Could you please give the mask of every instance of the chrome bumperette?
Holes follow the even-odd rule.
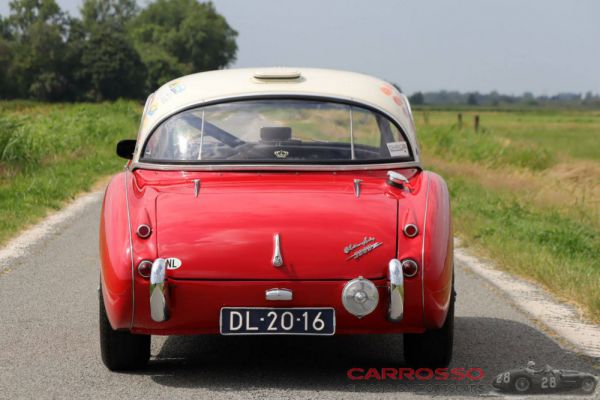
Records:
[[[169,301],[168,284],[166,278],[166,259],[158,258],[153,263],[150,276],[150,307],[152,320],[159,322],[163,322],[169,319]]]
[[[293,294],[292,290],[286,289],[273,288],[265,291],[265,298],[266,300],[275,301],[291,301],[293,298]]]
[[[387,319],[391,322],[400,322],[403,318],[404,290],[404,282],[403,271],[401,263],[398,259],[393,259],[389,261],[388,269],[389,291],[390,300],[387,315]]]
[[[281,267],[283,264],[283,259],[281,254],[280,245],[280,236],[278,233],[274,235],[274,253],[272,261],[273,266],[277,267]]]

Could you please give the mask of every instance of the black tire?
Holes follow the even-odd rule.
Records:
[[[528,377],[520,376],[514,381],[513,388],[515,392],[520,393],[527,393],[531,388],[531,381]]]
[[[102,360],[106,367],[112,371],[121,371],[137,369],[145,366],[149,360],[151,339],[151,335],[143,335],[133,334],[128,331],[119,331],[113,330],[107,317],[101,290],[100,289],[99,300],[99,319],[100,345]]]
[[[447,315],[446,320],[441,328],[428,331],[421,334],[404,334],[404,359],[410,365],[417,368],[423,367],[430,368],[435,368],[446,367],[451,363],[453,349],[454,315],[455,293],[453,288],[449,309]]]
[[[591,377],[587,377],[582,380],[581,389],[584,393],[589,394],[594,393],[596,386],[596,380]]]

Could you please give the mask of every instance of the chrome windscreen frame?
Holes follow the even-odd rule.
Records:
[[[421,168],[420,162],[411,161],[409,162],[395,162],[383,163],[361,164],[272,164],[265,163],[256,164],[165,164],[147,163],[139,162],[130,164],[128,168],[132,171],[136,169],[154,170],[161,171],[179,171],[183,170],[188,171],[263,171],[267,170],[276,171],[312,171],[316,172],[323,171],[348,171],[371,170],[383,170],[409,168]]]

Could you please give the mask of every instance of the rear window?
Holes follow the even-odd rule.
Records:
[[[318,100],[271,99],[239,101],[200,107],[182,112],[167,119],[149,136],[140,159],[145,162],[171,162],[192,163],[213,162],[236,163],[258,162],[279,163],[312,163],[406,161],[412,159],[408,142],[397,126],[384,116],[368,109],[351,105]]]

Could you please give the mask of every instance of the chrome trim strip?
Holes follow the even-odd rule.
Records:
[[[388,286],[390,300],[387,315],[388,322],[400,322],[403,318],[404,292],[404,283],[403,272],[401,262],[397,259],[393,259],[389,261],[388,272],[389,288]]]
[[[349,129],[350,127],[350,135],[351,155],[351,159],[354,160],[356,159],[355,154],[354,142],[353,133],[353,117],[352,106],[349,106],[349,110],[350,124]]]
[[[425,323],[425,310],[424,289],[425,267],[425,262],[424,258],[427,223],[427,218],[429,202],[430,182],[430,178],[429,174],[425,174],[427,177],[426,200],[423,227],[422,243],[421,256],[421,267],[422,299],[423,321]]]
[[[278,233],[274,235],[274,253],[272,261],[273,266],[277,267],[281,267],[283,264],[283,260],[280,249],[280,237],[279,233]]]
[[[354,179],[354,189],[356,198],[359,198],[360,196],[361,188],[360,183],[361,185],[362,180],[358,179]]]
[[[201,134],[200,142],[200,146],[199,151],[198,160],[202,160],[202,150],[203,146],[204,130],[205,115],[205,111],[203,108],[202,113]]]
[[[131,268],[132,302],[131,319],[130,328],[133,328],[134,323],[135,301],[135,271],[134,258],[133,247],[132,234],[133,236],[132,228],[130,212],[129,200],[128,189],[128,171],[126,168],[124,177],[125,179],[125,191],[126,205],[128,225],[129,237],[130,250]]]
[[[406,162],[367,164],[344,165],[332,164],[267,164],[204,164],[200,165],[196,164],[160,164],[140,162],[132,162],[129,170],[141,169],[165,171],[179,171],[183,170],[190,171],[254,171],[258,170],[287,171],[353,171],[390,169],[411,168],[421,168],[420,163],[414,161]]]
[[[166,278],[166,260],[162,258],[158,258],[153,263],[150,278],[150,286],[149,290],[150,296],[149,300],[150,302],[151,319],[158,322],[163,322],[169,319],[169,305],[168,284]]]
[[[275,301],[291,301],[293,298],[293,294],[292,290],[287,289],[283,289],[275,288],[274,289],[270,289],[265,291],[265,298],[266,300]]]

